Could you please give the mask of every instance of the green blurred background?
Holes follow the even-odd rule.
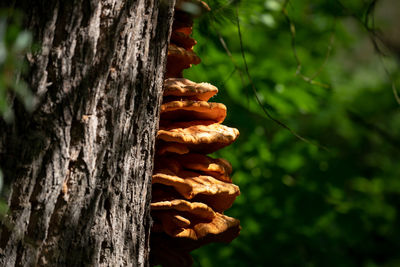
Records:
[[[28,65],[26,59],[27,52],[38,50],[38,44],[32,44],[32,36],[30,32],[24,29],[22,22],[23,15],[18,11],[11,9],[0,9],[0,131],[4,131],[2,127],[4,122],[11,124],[14,120],[13,102],[16,97],[19,100],[27,111],[32,111],[36,103],[35,97],[22,77],[28,72]],[[8,208],[6,201],[9,189],[4,183],[3,171],[0,168],[0,221],[7,212]]]
[[[185,72],[185,77],[198,82],[210,82],[221,90],[211,101],[224,103],[228,108],[228,117],[224,124],[238,128],[242,135],[234,144],[214,154],[228,159],[234,167],[233,181],[241,187],[241,195],[226,214],[240,219],[242,227],[241,235],[230,244],[212,244],[193,252],[196,266],[400,266],[400,159],[400,107],[392,90],[392,82],[400,86],[399,58],[400,54],[400,0],[369,1],[355,0],[341,2],[332,0],[291,1],[286,6],[288,20],[282,11],[285,3],[277,0],[229,1],[207,1],[214,11],[197,20],[194,35],[198,42],[195,50],[202,59],[202,63]],[[236,6],[239,14],[243,45],[249,71],[263,106],[275,117],[312,143],[303,142],[285,129],[268,119],[256,99],[245,70],[235,17]],[[292,46],[294,25],[296,53],[301,65],[300,74]],[[232,55],[232,60],[221,45],[219,36],[223,37]],[[318,73],[311,83],[306,77],[314,77]]]
[[[204,62],[185,72],[185,77],[198,82],[209,82],[219,87],[220,93],[211,100],[224,103],[228,108],[228,117],[224,124],[239,128],[241,135],[237,142],[214,155],[228,159],[234,167],[233,181],[241,187],[241,194],[227,214],[241,220],[242,230],[240,236],[230,244],[212,244],[193,252],[196,266],[400,266],[400,220],[398,212],[400,205],[400,109],[392,90],[392,82],[400,86],[399,60],[400,56],[400,0],[341,0],[292,0],[286,6],[284,1],[270,0],[235,1],[209,0],[212,11],[197,20],[194,35],[198,42],[195,49]],[[20,27],[19,20],[7,21],[0,16],[0,115],[11,122],[13,117],[10,101],[6,96],[10,90],[15,92],[29,111],[35,103],[23,80],[15,79],[17,73],[23,73],[26,66],[21,59],[31,45],[31,36]],[[243,46],[252,80],[262,104],[273,116],[310,141],[312,144],[300,140],[287,130],[268,119],[255,98],[254,92],[245,71],[236,21],[236,7],[239,14]],[[227,54],[220,41],[222,35],[233,57]],[[0,201],[0,216],[8,210],[4,201]],[[300,73],[295,54],[301,65]],[[294,35],[296,51],[292,46]],[[285,5],[286,17],[282,11]],[[2,180],[0,171],[0,188]]]

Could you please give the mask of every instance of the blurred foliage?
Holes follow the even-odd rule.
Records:
[[[32,42],[32,37],[30,32],[22,28],[21,25],[22,18],[20,14],[13,10],[2,10],[0,13],[0,118],[2,117],[7,122],[12,122],[14,115],[12,108],[12,100],[15,95],[24,103],[25,108],[29,111],[33,109],[35,101],[33,95],[25,82],[21,78],[21,74],[27,71],[27,64],[23,57],[30,50]]]
[[[290,1],[286,7],[288,16],[295,29],[295,41],[296,53],[301,65],[301,77],[292,44],[290,24],[282,12],[283,0],[223,1],[208,1],[213,11],[197,21],[194,36],[198,42],[195,49],[202,59],[202,63],[185,72],[185,77],[197,81],[207,81],[219,87],[220,93],[210,101],[223,102],[228,108],[228,117],[224,124],[238,128],[242,134],[236,143],[214,154],[229,160],[234,168],[233,180],[241,187],[241,195],[226,214],[240,219],[243,228],[239,237],[230,244],[212,244],[193,252],[196,266],[400,266],[400,217],[398,212],[400,205],[400,108],[392,92],[391,83],[400,84],[399,62],[395,51],[384,50],[386,55],[377,54],[364,23],[370,23],[370,16],[375,15],[375,27],[381,27],[383,35],[399,25],[393,22],[393,13],[397,14],[398,24],[399,2],[384,0],[377,2],[375,13],[369,12],[369,1],[356,0],[346,1]],[[301,141],[285,129],[268,119],[257,102],[245,70],[235,20],[236,4],[241,24],[243,47],[251,76],[261,101],[271,114],[302,136],[327,149]],[[232,60],[221,45],[220,34],[232,54]],[[313,77],[316,72],[315,82],[308,82],[303,77]],[[326,89],[317,83],[329,85]],[[391,40],[391,35],[381,39]]]
[[[12,103],[15,97],[22,102],[26,110],[32,111],[35,103],[35,98],[27,84],[21,77],[27,70],[27,63],[24,58],[27,52],[30,51],[32,44],[32,37],[30,32],[23,29],[21,24],[22,20],[21,14],[14,10],[0,10],[0,127],[3,125],[1,119],[10,124],[14,120],[14,115]],[[4,184],[4,177],[0,168],[0,218],[6,213],[8,209],[5,198],[7,188],[3,188]]]

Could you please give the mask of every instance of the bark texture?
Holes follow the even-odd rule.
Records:
[[[29,1],[16,1],[16,8],[24,11],[26,22],[40,46],[40,51],[28,57],[31,67],[28,80],[39,101],[37,110],[32,114],[26,114],[16,102],[16,122],[10,126],[0,122],[0,165],[11,188],[9,199],[10,212],[0,227],[0,266],[143,266],[148,265],[149,237],[151,220],[149,210],[154,144],[156,134],[170,27],[172,21],[174,0],[151,0],[125,1],[121,0]]]

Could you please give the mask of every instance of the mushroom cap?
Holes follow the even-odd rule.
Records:
[[[203,101],[184,100],[182,101],[174,101],[165,103],[161,105],[161,120],[180,121],[203,120],[208,120],[213,121],[217,123],[222,123],[226,116],[226,106],[220,103],[214,103]]]
[[[187,169],[203,171],[220,173],[224,175],[230,175],[232,172],[232,167],[230,163],[226,160],[221,158],[217,158],[215,159],[205,155],[201,154],[189,153],[191,154],[181,155],[175,157],[183,167]]]
[[[157,229],[160,231],[164,231],[164,229],[169,229],[169,232],[173,232],[176,229],[182,228],[189,227],[191,223],[190,220],[180,215],[176,211],[172,210],[157,212],[152,211],[152,217],[157,221],[161,221],[163,227],[159,227],[159,224],[155,223],[155,229]]]
[[[184,48],[178,46],[174,44],[169,44],[168,49],[168,60],[172,59],[171,60],[171,61],[174,59],[183,65],[198,64],[202,61],[200,59],[192,50],[188,50]]]
[[[191,99],[198,100],[207,101],[218,92],[218,89],[214,86],[208,83],[196,83],[187,79],[183,78],[169,78],[164,81],[164,97],[174,96],[175,97],[183,97],[187,98],[190,97]]]
[[[239,131],[237,129],[228,127],[217,123],[206,125],[201,125],[201,123],[210,123],[205,121],[196,121],[192,122],[175,123],[167,127],[161,127],[157,134],[157,139],[168,142],[172,142],[184,144],[188,147],[190,151],[204,153],[210,153],[218,150],[234,142],[239,135]]]
[[[200,223],[195,225],[193,230],[195,231],[198,239],[204,238],[208,235],[212,235],[215,239],[218,235],[220,242],[230,242],[239,234],[240,230],[240,221],[234,218],[218,213],[217,213],[213,220],[209,223]],[[234,232],[234,235],[226,235],[227,232]]]
[[[176,155],[162,156],[158,156],[155,161],[155,172],[161,169],[169,169],[175,173],[177,173],[182,170],[189,170],[198,172],[204,175],[211,176],[219,180],[230,183],[233,182],[229,176],[232,171],[232,166],[227,160],[218,158],[216,159],[210,157],[202,154],[188,153],[190,154]]]
[[[168,49],[167,68],[166,66],[167,71],[165,75],[166,75],[167,78],[172,77],[182,77],[182,71],[185,69],[190,68],[192,64],[199,64],[201,61],[199,57],[191,50],[186,50],[185,48],[179,47],[173,44],[169,44]]]
[[[173,213],[164,213],[163,217],[157,217],[160,221],[157,223],[159,228],[172,237],[179,238],[185,238],[190,239],[196,241],[202,241],[202,243],[217,242],[223,242],[228,243],[232,241],[238,235],[240,231],[240,221],[236,219],[216,212],[214,217],[211,221],[205,222],[191,222],[190,226],[185,227],[181,227],[173,222],[175,217]]]
[[[172,31],[175,32],[181,32],[187,34],[185,35],[189,35],[192,33],[193,19],[191,15],[185,12],[178,10],[176,10],[174,16],[174,21],[172,27]]]
[[[215,215],[215,213],[210,207],[203,203],[199,202],[190,202],[186,200],[182,199],[173,199],[175,200],[165,201],[160,201],[151,203],[151,208],[153,211],[158,210],[173,210],[181,212],[185,212],[190,214],[199,218],[208,219],[212,219]]]
[[[240,193],[239,187],[231,183],[227,183],[216,179],[214,177],[202,175],[194,172],[185,171],[181,171],[177,174],[173,173],[171,170],[165,169],[153,174],[152,184],[161,184],[172,187],[181,195],[186,199],[191,199],[195,202],[201,202],[206,204],[212,208],[215,211],[221,212],[230,208],[232,205],[235,199]]]
[[[172,142],[157,142],[156,147],[156,154],[161,155],[172,153],[180,154],[184,154],[189,153],[189,148],[184,144]]]
[[[193,29],[191,25],[187,25],[187,23],[180,21],[174,21],[172,28],[173,28],[172,32],[180,32],[185,34],[186,35],[191,35]]]
[[[196,43],[197,43],[195,39],[191,38],[190,35],[186,34],[185,32],[179,31],[172,31],[171,35],[170,42],[180,47],[182,47],[188,50],[191,50]]]

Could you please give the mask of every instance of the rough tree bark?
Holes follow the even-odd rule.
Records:
[[[6,125],[0,121],[0,165],[7,180],[12,183],[9,201],[10,212],[0,227],[0,266],[31,266],[38,265],[61,266],[142,266],[148,264],[149,238],[151,219],[149,214],[150,192],[155,136],[158,125],[158,117],[169,34],[172,21],[174,0],[85,0],[65,1],[59,0],[15,1],[15,8],[22,11],[27,24],[41,47],[39,52],[27,57],[31,67],[27,80],[40,100],[36,111],[32,114],[27,114],[15,103],[16,119],[14,125]]]

